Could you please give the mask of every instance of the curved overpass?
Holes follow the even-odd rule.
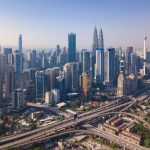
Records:
[[[134,150],[134,149],[139,150],[149,150],[149,149],[136,144],[131,143],[130,141],[126,141],[126,140],[118,136],[113,134],[107,133],[104,131],[98,130],[95,128],[91,128],[93,129],[85,130],[76,130],[68,131],[61,133],[59,133],[59,134],[46,137],[39,138],[34,140],[35,141],[29,141],[25,143],[21,143],[19,146],[21,147],[27,145],[35,143],[39,143],[43,141],[49,141],[49,139],[54,138],[60,136],[62,136],[68,134],[72,134],[79,133],[89,135],[98,136],[109,140],[123,147],[127,147],[126,148]],[[18,145],[16,146],[17,148],[18,146]],[[13,147],[14,149],[15,147],[15,146]]]

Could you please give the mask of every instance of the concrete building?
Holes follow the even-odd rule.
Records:
[[[69,34],[68,35],[68,62],[75,62],[76,60],[76,34],[75,33],[71,33]]]
[[[117,92],[117,96],[124,96],[126,93],[126,79],[123,73],[121,72],[118,77],[118,81]]]
[[[105,65],[104,63],[105,66],[104,73],[105,71],[104,75],[105,79],[105,83],[112,86],[114,84],[115,76],[115,48],[108,48],[105,54]]]
[[[35,75],[36,83],[36,99],[39,101],[43,101],[44,99],[45,84],[45,75],[43,71],[37,71]]]
[[[96,49],[96,57],[95,72],[95,78],[97,83],[103,82],[104,80],[104,50],[102,49]]]
[[[52,89],[51,92],[53,99],[52,97],[52,101],[56,104],[60,102],[60,90],[56,89]]]
[[[82,73],[81,78],[81,90],[82,90],[84,95],[87,96],[91,89],[92,85],[91,76],[89,72],[84,72],[86,73]]]
[[[60,76],[59,75],[60,69],[59,67],[53,67],[55,68],[50,68],[46,69],[47,83],[47,90],[50,91],[52,89],[57,88],[57,81],[56,77]]]
[[[16,90],[12,92],[12,108],[17,109],[23,108],[26,104],[26,89],[16,89]]]

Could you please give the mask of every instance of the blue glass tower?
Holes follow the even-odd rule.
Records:
[[[76,34],[75,33],[71,33],[69,34],[68,35],[68,62],[75,62],[76,60]]]

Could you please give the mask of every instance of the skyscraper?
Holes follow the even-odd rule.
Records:
[[[82,67],[82,72],[89,72],[90,70],[90,52],[89,52],[86,50],[82,50],[81,55],[82,59],[81,57]]]
[[[65,86],[66,92],[70,93],[68,92],[77,92],[79,87],[79,70],[78,63],[72,62],[73,63],[69,63],[65,64],[63,69],[64,71]]]
[[[96,55],[96,50],[98,47],[98,35],[96,26],[95,26],[93,35],[93,39],[92,52],[93,55]]]
[[[75,62],[76,60],[76,34],[75,33],[71,33],[69,34],[68,35],[68,62]]]
[[[19,34],[18,43],[18,49],[21,53],[22,51],[22,34]]]
[[[16,77],[18,77],[22,74],[23,70],[23,57],[21,52],[16,50],[14,53],[14,66],[16,74]]]
[[[43,101],[44,99],[45,84],[44,76],[44,72],[42,71],[37,71],[35,75],[36,81],[36,99],[40,101]]]
[[[100,28],[99,33],[98,46],[98,48],[103,49],[104,49],[104,44],[103,33],[102,28]]]
[[[96,81],[97,83],[105,81],[104,80],[104,50],[102,49],[96,49],[96,58],[95,71],[95,75]]]
[[[109,85],[113,85],[115,78],[115,48],[108,48],[105,54],[105,82],[109,84]]]
[[[6,57],[6,63],[8,64],[10,62],[9,59],[11,57],[12,53],[12,48],[4,48],[4,54]]]
[[[126,62],[126,71],[127,73],[131,73],[131,54],[133,51],[133,47],[127,47],[126,52],[125,58]]]

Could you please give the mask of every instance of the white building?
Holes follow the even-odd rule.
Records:
[[[52,89],[51,92],[53,99],[54,104],[55,103],[59,103],[60,99],[60,90],[56,89]]]

